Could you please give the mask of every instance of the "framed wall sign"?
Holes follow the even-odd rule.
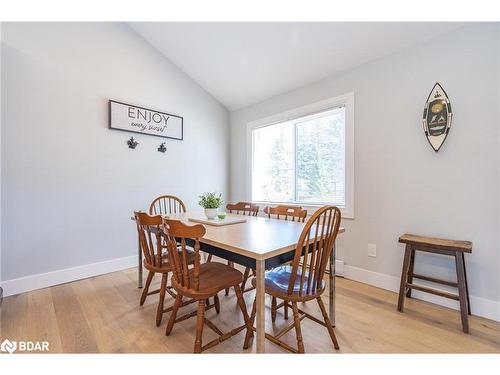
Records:
[[[109,100],[109,128],[112,129],[150,135],[180,140],[183,140],[183,117],[141,107],[119,102],[113,100]]]

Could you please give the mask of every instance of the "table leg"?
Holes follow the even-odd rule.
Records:
[[[265,353],[265,260],[257,260],[256,263],[256,327],[256,338],[257,346],[256,344],[257,353]]]
[[[329,260],[330,264],[329,271],[330,269],[329,276],[329,317],[333,327],[335,324],[335,274],[336,244],[335,240],[333,249],[330,255],[330,259]]]
[[[138,237],[138,288],[142,288],[143,286],[143,276],[142,257],[142,252],[140,243],[140,239]]]

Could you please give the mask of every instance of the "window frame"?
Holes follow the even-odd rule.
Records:
[[[341,208],[342,216],[346,218],[354,219],[354,112],[354,93],[350,92],[345,94],[303,106],[267,117],[247,123],[246,136],[247,140],[246,165],[246,196],[248,201],[252,200],[253,164],[253,148],[252,131],[256,129],[273,125],[283,122],[295,120],[302,117],[314,115],[319,113],[337,108],[345,105],[345,158],[346,164],[345,168],[346,172],[345,179],[345,207]],[[309,215],[322,205],[319,204],[292,202],[254,201],[256,203],[270,205],[285,204],[301,206],[308,210]]]

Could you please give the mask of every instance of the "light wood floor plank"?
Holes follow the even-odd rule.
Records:
[[[90,328],[95,337],[99,352],[112,353],[141,352],[134,342],[129,342],[126,338],[125,332],[120,327],[115,316],[110,310],[105,302],[100,298],[94,285],[90,279],[86,279],[73,285],[77,297]]]
[[[34,341],[45,341],[49,342],[49,350],[55,352],[61,352],[62,350],[61,337],[53,303],[51,292],[52,291],[48,288],[27,293],[28,301],[28,307],[26,317],[26,336],[25,340]]]
[[[165,314],[160,327],[155,326],[155,317],[158,295],[149,296],[143,307],[138,306],[142,289],[136,289],[136,269],[130,269],[75,282],[5,298],[2,308],[0,332],[2,339],[41,341],[49,341],[51,352],[152,353],[191,353],[194,345],[195,319],[190,319],[176,324],[170,336],[164,336],[165,328],[169,313]],[[337,278],[336,331],[341,350],[336,352],[325,328],[307,319],[302,321],[305,350],[310,353],[500,353],[500,323],[474,316],[470,317],[470,335],[462,334],[459,312],[415,299],[406,299],[404,314],[396,311],[397,294],[357,282]],[[241,314],[237,306],[234,291],[227,297],[220,293],[221,312],[218,316],[213,308],[206,315],[224,332],[242,323]],[[237,335],[208,351],[214,353],[226,353],[255,352],[255,341],[249,350],[243,351],[244,330]],[[269,300],[266,296],[266,332],[278,331],[290,323],[290,319],[285,321],[280,309],[275,325],[270,321]],[[298,306],[317,317],[321,316],[315,301]],[[295,345],[295,334],[293,329],[282,338],[288,344]],[[266,341],[266,351],[273,353],[283,353],[282,349]],[[248,311],[253,303],[254,292],[244,293]],[[204,333],[204,343],[216,337],[208,328]],[[151,286],[152,290],[159,287],[160,277],[156,276]],[[195,304],[182,307],[181,314],[196,308]],[[172,305],[173,299],[167,295],[165,306]],[[323,299],[327,306],[326,292]]]
[[[73,287],[72,283],[67,283],[50,288],[54,305],[55,315],[59,329],[62,347],[62,351],[66,353],[93,353],[98,352],[96,341],[96,336],[89,326]]]
[[[1,320],[0,329],[0,340],[8,339],[12,341],[24,340],[27,335],[26,329],[28,306],[28,293],[17,295],[5,298],[2,304],[0,316]]]

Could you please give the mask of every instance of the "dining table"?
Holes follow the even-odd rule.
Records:
[[[214,221],[213,224],[205,224],[206,232],[205,236],[199,239],[201,251],[255,270],[256,286],[256,353],[265,353],[265,271],[290,262],[295,257],[295,249],[305,223],[289,220],[281,220],[265,217],[228,214],[226,219],[229,223],[232,218],[244,218],[246,221],[223,225],[224,223]],[[333,326],[335,326],[335,272],[336,240],[330,256],[328,274],[328,295],[329,317]],[[167,218],[180,220],[189,225],[207,221],[203,211],[187,211],[189,212],[163,215]],[[138,254],[138,287],[143,288],[143,278],[142,251],[139,243]],[[339,227],[339,234],[344,233],[346,229]]]

